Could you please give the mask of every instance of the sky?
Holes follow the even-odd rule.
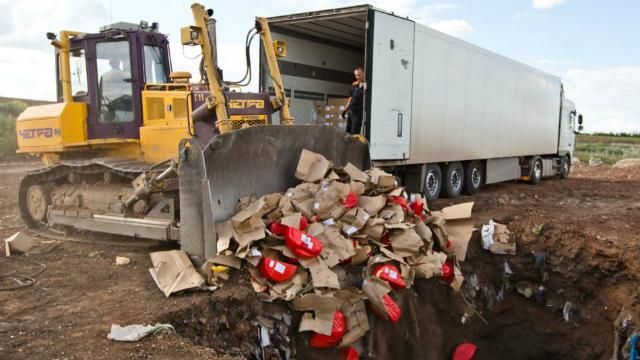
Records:
[[[411,19],[490,50],[561,77],[564,84],[566,96],[574,101],[579,112],[583,113],[585,131],[640,132],[640,22],[636,19],[640,11],[640,0],[461,0],[457,1],[373,0],[372,5]],[[57,32],[63,29],[96,33],[100,26],[119,21],[138,22],[142,20],[160,22],[160,32],[170,35],[173,70],[187,70],[197,75],[198,49],[181,46],[178,29],[192,23],[190,7],[192,1],[177,0],[160,2],[156,0],[47,0],[0,0],[0,7],[3,13],[0,17],[0,96],[48,100],[55,100],[55,70],[53,49],[45,37],[46,32]],[[244,72],[244,38],[256,16],[273,16],[311,10],[317,10],[361,4],[365,1],[305,0],[237,1],[210,1],[203,5],[214,9],[217,21],[219,63],[227,79],[239,79]],[[253,59],[257,59],[257,41],[254,40]],[[249,89],[257,90],[256,81]]]

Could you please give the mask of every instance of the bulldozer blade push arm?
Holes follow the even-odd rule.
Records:
[[[235,213],[235,207],[239,198],[250,195],[260,196],[276,192],[283,192],[301,182],[293,177],[303,148],[321,154],[340,167],[350,163],[362,169],[371,167],[368,146],[342,131],[332,127],[308,125],[271,125],[250,127],[214,137],[208,145],[201,147],[194,140],[191,145],[190,156],[181,161],[180,182],[181,212],[181,247],[191,255],[207,258],[216,254],[216,240],[214,224],[226,221]],[[192,209],[184,212],[187,198]]]
[[[200,45],[210,91],[212,93],[206,99],[206,111],[215,112],[217,120],[216,125],[221,133],[231,131],[231,126],[222,82],[218,75],[217,66],[215,53],[217,52],[215,39],[212,39],[208,29],[209,15],[202,4],[194,3],[191,7],[195,25],[189,29],[189,41],[182,39],[184,44]]]
[[[290,100],[286,95],[281,74],[277,60],[277,56],[284,56],[284,54],[279,54],[276,50],[276,45],[272,38],[267,19],[263,17],[258,17],[256,20],[256,27],[260,34],[263,44],[265,58],[267,62],[269,74],[271,78],[274,89],[275,96],[274,103],[274,109],[278,109],[281,114],[281,124],[292,125],[296,122],[290,111]]]

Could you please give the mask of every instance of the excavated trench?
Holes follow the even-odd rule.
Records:
[[[390,359],[446,359],[451,357],[457,345],[468,341],[478,346],[474,359],[569,359],[610,358],[613,347],[613,323],[619,309],[609,308],[598,299],[597,290],[605,282],[615,281],[607,273],[620,267],[615,259],[604,256],[599,266],[586,266],[577,259],[560,261],[554,254],[546,254],[546,265],[542,266],[532,253],[532,246],[521,246],[516,256],[501,256],[489,254],[481,248],[477,232],[469,245],[467,261],[461,265],[466,280],[461,293],[454,293],[451,288],[433,279],[416,281],[413,288],[400,291],[397,301],[402,311],[402,318],[395,324],[379,319],[369,310],[370,332],[363,337],[359,346],[361,358]],[[168,314],[159,320],[173,324],[179,334],[196,344],[214,349],[218,354],[246,358],[263,358],[276,359],[286,354],[299,359],[342,359],[341,351],[336,349],[322,350],[313,349],[308,346],[310,334],[297,332],[301,314],[289,309],[289,304],[283,302],[267,303],[260,300],[252,288],[246,274],[238,274],[199,305],[192,308]],[[277,330],[269,339],[271,346],[262,349],[259,324],[265,324]],[[501,300],[496,299],[505,281],[503,274],[505,259],[513,273]],[[533,294],[529,299],[518,292],[516,284],[534,284]],[[572,303],[567,312],[569,321],[564,320],[567,301]],[[546,270],[548,279],[544,282],[540,281]],[[575,253],[577,258],[588,255]],[[541,284],[545,291],[537,290]]]

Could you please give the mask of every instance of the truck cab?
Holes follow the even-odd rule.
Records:
[[[577,113],[574,102],[571,100],[563,97],[560,117],[560,126],[558,148],[558,155],[563,156],[567,156],[569,159],[573,159],[576,143],[576,135],[582,128],[582,115]]]

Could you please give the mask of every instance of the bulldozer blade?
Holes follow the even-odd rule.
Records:
[[[191,141],[191,150],[186,158],[181,161],[180,180],[181,246],[188,253],[195,256],[207,258],[216,254],[216,245],[215,224],[226,221],[235,214],[237,201],[242,197],[252,195],[259,196],[276,192],[283,192],[301,182],[294,177],[301,151],[305,149],[321,154],[338,166],[343,166],[350,162],[363,170],[370,168],[371,164],[368,146],[343,131],[327,126],[303,125],[269,125],[251,127],[216,136],[207,145],[202,147],[195,141]]]

